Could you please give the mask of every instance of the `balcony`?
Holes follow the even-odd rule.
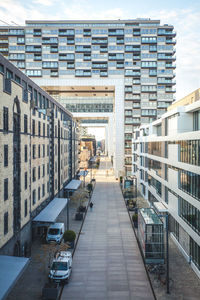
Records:
[[[176,92],[176,88],[175,87],[171,88],[173,87],[166,87],[165,90],[165,92],[169,92],[174,93]]]
[[[168,68],[176,69],[174,68],[176,68],[176,64],[174,63],[166,63],[165,67]]]
[[[173,39],[166,39],[166,44],[171,44],[175,45],[176,44],[176,40],[172,38]]]

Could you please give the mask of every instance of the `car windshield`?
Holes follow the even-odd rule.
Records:
[[[51,270],[52,268],[52,270],[61,271],[68,270],[68,267],[67,262],[53,262]]]
[[[50,235],[58,235],[59,233],[59,229],[55,228],[50,228],[48,232]]]

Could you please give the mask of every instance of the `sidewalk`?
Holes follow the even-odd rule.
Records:
[[[30,263],[20,279],[19,279],[14,287],[9,294],[6,300],[33,300],[42,299],[42,288],[44,284],[48,281],[48,271],[49,273],[48,265],[48,261],[49,245],[39,239],[38,239],[33,242],[31,250],[31,258]],[[76,237],[77,237],[81,227],[83,221],[76,221],[74,218],[76,211],[77,207],[77,203],[71,201],[69,202],[70,230],[76,231]],[[66,214],[67,213],[63,212],[59,215],[58,222],[63,222],[66,218]],[[89,175],[86,178],[86,186],[89,181]]]
[[[154,281],[155,274],[149,274],[151,279],[154,290],[157,300],[196,300],[200,299],[200,280],[191,268],[183,256],[180,252],[170,236],[169,237],[169,277],[173,279],[173,284],[170,288],[170,295],[166,294],[166,285],[161,285],[157,286]],[[138,195],[137,200],[137,204],[139,208],[144,207],[148,207],[148,204],[144,198]]]
[[[88,211],[77,246],[73,261],[73,272],[69,284],[64,287],[61,300],[70,300],[74,299],[79,300],[86,299],[105,300],[107,299],[120,300],[132,299],[137,300],[152,300],[154,299],[141,256],[133,231],[119,185],[112,174],[111,164],[103,159],[96,174],[96,186],[92,198],[94,204],[93,211]],[[107,175],[106,168],[110,170]]]

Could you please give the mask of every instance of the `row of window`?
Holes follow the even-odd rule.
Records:
[[[200,175],[198,175],[194,173],[187,171],[183,170],[179,170],[179,177],[180,179],[179,184],[179,188],[193,197],[200,201]]]
[[[200,235],[200,211],[195,207],[185,200],[183,198],[179,197],[179,214],[182,219],[195,231]]]
[[[28,91],[31,95],[31,99],[33,98],[34,101],[36,106],[43,109],[48,108],[50,107],[50,100],[46,97],[44,96],[30,85],[32,81],[25,81],[17,75],[15,74],[7,68],[5,68],[3,64],[0,64],[0,72],[5,74],[5,79],[11,79],[18,83],[22,85],[23,89],[23,101],[28,102]],[[9,128],[9,124],[8,119],[9,115],[8,111],[8,107],[3,107],[3,130],[8,132]],[[55,109],[55,118],[59,117],[58,116],[58,110],[60,113],[61,117],[61,121],[66,119],[67,121],[67,114],[55,105],[57,104],[51,103],[51,107]],[[8,81],[6,86],[6,84],[4,84],[4,89],[9,84],[9,91],[11,94],[11,84]],[[29,75],[33,74],[38,75],[37,70],[31,70],[29,71],[34,73],[29,73]],[[45,116],[44,114],[44,118],[45,120]],[[39,72],[41,71],[40,69]]]
[[[149,175],[148,176],[148,181],[149,185],[152,185],[156,190],[157,194],[161,197],[162,195],[162,191],[161,186],[162,188],[161,182],[160,182],[153,177]]]
[[[186,163],[195,165],[200,166],[200,140],[188,140],[186,141],[181,141],[177,142],[180,144],[180,161]]]
[[[190,255],[194,264],[196,265],[199,270],[200,270],[200,247],[190,236]]]
[[[37,198],[39,202],[40,199],[41,197],[40,191],[41,193],[41,189],[39,186],[38,188],[38,197],[36,197],[36,190],[35,188],[32,192],[32,204],[35,205],[36,203]],[[45,195],[45,184],[42,184],[42,196],[43,198]],[[47,194],[49,191],[49,182],[47,182]]]

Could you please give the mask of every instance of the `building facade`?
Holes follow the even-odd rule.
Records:
[[[19,256],[26,255],[30,247],[31,239],[31,221],[56,195],[60,195],[65,184],[75,176],[78,170],[78,133],[76,125],[72,117],[71,113],[64,108],[22,72],[0,54],[0,172],[1,176],[0,183],[0,253]]]
[[[116,177],[126,171],[127,175],[131,175],[132,157],[132,134],[134,129],[142,124],[151,122],[161,116],[174,99],[175,42],[175,34],[173,26],[167,24],[161,25],[159,20],[141,19],[131,20],[103,21],[27,21],[25,26],[0,26],[0,52],[21,69],[37,83],[55,96],[57,100],[65,104],[66,108],[72,111],[76,115],[87,119],[91,118],[98,119],[106,117],[112,125],[108,129],[108,152],[113,158],[114,167],[117,171]],[[66,90],[66,86],[71,87]]]
[[[150,205],[154,206],[155,202],[160,202],[167,208],[169,215],[170,229],[172,237],[183,254],[197,274],[200,278],[200,96],[200,89],[192,93],[196,95],[187,106],[177,106],[184,103],[183,99],[175,104],[178,104],[166,113],[158,120],[149,125],[143,126],[134,132],[133,147],[133,173],[137,178],[137,182],[138,188]]]

